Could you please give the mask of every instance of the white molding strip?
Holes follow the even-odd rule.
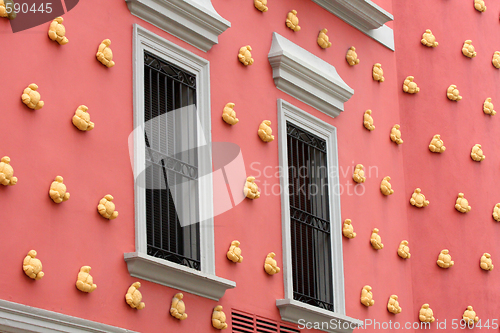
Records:
[[[352,26],[379,42],[388,48],[394,51],[394,39],[393,30],[385,25],[385,23],[394,19],[392,14],[388,12],[369,0],[311,0]]]
[[[282,320],[299,324],[300,325],[304,325],[308,322],[311,326],[319,322],[319,330],[331,333],[351,333],[354,329],[363,325],[362,321],[337,313],[332,312],[303,303],[295,300],[287,299],[280,300],[276,300],[276,305],[279,309]]]
[[[214,300],[218,301],[224,294],[227,289],[231,289],[236,287],[236,283],[232,281],[176,264],[141,253],[135,252],[131,253],[125,253],[124,256],[130,274],[135,277],[184,291]]]
[[[136,16],[179,38],[184,41],[206,52],[212,48],[212,46],[218,43],[218,36],[230,27],[231,23],[220,16],[215,10],[210,0],[125,0],[131,13]]]
[[[344,109],[344,103],[354,94],[354,90],[345,83],[336,71],[335,67],[302,48],[275,32],[274,31],[271,48],[268,55],[269,61],[273,70],[273,76],[276,87],[279,89],[326,114],[334,117],[338,116]]]
[[[67,333],[137,333],[137,332],[116,327],[55,312],[29,306],[4,300],[0,300],[0,331],[4,333],[52,333],[56,332]]]

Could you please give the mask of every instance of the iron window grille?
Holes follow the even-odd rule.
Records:
[[[232,309],[231,316],[232,333],[300,333],[301,331],[294,325],[282,322],[276,321],[266,318],[238,310]]]
[[[144,52],[144,92],[145,110],[144,114],[146,157],[146,198],[147,254],[195,269],[200,271],[200,223],[182,226],[179,220],[178,209],[187,208],[191,213],[198,214],[199,200],[197,193],[198,157],[196,150],[186,150],[186,142],[197,142],[197,123],[192,115],[187,115],[181,108],[196,104],[196,76],[147,52]],[[187,196],[182,187],[169,188],[169,184],[181,184],[190,180],[196,195]],[[177,206],[173,202],[182,202],[183,207]]]
[[[292,262],[293,298],[298,301],[334,312],[334,305],[331,244],[331,231],[328,182],[327,145],[325,140],[287,121],[287,143],[289,186],[290,217]]]

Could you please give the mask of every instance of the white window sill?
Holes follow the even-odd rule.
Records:
[[[199,271],[142,253],[136,252],[123,253],[130,274],[135,277],[177,289],[214,300],[218,301],[224,294],[227,289],[231,289],[236,287],[236,283],[232,281]]]
[[[363,322],[359,320],[352,318],[342,314],[329,311],[316,307],[291,299],[276,299],[276,305],[279,309],[282,320],[302,325],[309,323],[313,328],[315,323],[319,323],[320,328],[324,322],[323,326],[328,326],[328,328],[321,328],[322,331],[332,333],[350,333],[355,328],[362,326]]]
[[[125,0],[131,13],[136,16],[179,38],[192,45],[206,52],[212,48],[212,46],[218,43],[218,36],[231,26],[230,22],[226,20],[217,13],[210,0]]]

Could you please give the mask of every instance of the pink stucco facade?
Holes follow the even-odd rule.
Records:
[[[500,73],[490,62],[494,51],[500,50],[499,19],[500,4],[487,2],[487,12],[477,13],[472,2],[424,1],[414,3],[380,0],[374,2],[393,14],[395,53],[309,0],[269,1],[269,12],[262,13],[255,9],[251,0],[211,0],[216,11],[232,24],[210,51],[204,52],[134,16],[122,0],[107,1],[83,0],[63,17],[69,43],[63,47],[47,38],[48,23],[13,34],[7,19],[0,19],[2,69],[0,155],[9,156],[19,183],[9,187],[0,186],[1,217],[0,248],[2,255],[0,275],[0,299],[140,332],[216,332],[210,323],[213,306],[223,305],[231,332],[231,308],[280,321],[276,300],[284,297],[283,274],[268,276],[261,267],[268,252],[275,252],[279,267],[282,263],[282,215],[278,171],[279,161],[278,140],[264,144],[256,134],[262,119],[277,124],[277,99],[284,100],[337,128],[342,219],[351,219],[358,237],[342,240],[344,267],[346,315],[361,320],[370,319],[379,322],[418,322],[418,312],[422,304],[429,303],[438,322],[446,320],[447,332],[469,304],[473,306],[482,321],[498,319],[500,285],[496,270],[487,273],[479,268],[479,259],[485,251],[500,259],[496,243],[500,230],[490,213],[500,198],[497,181],[500,162],[497,118],[482,113],[482,104],[487,97],[500,101],[497,83]],[[228,290],[219,302],[183,292],[189,318],[181,322],[169,316],[170,300],[178,290],[140,279],[146,309],[139,311],[130,308],[123,299],[129,285],[138,280],[130,276],[122,254],[135,251],[134,181],[127,139],[133,129],[133,24],[137,24],[210,62],[211,140],[226,141],[240,145],[248,175],[255,175],[262,194],[259,200],[246,200],[228,212],[215,217],[215,269],[217,276],[236,282],[236,288]],[[355,91],[340,116],[333,118],[275,88],[268,56],[274,31],[334,66],[342,79]],[[30,249],[36,249],[46,276],[37,282],[26,277],[21,268],[22,259]],[[81,104],[87,105],[96,129],[81,133],[70,123],[75,110]],[[91,267],[97,290],[87,295],[75,289],[76,275],[83,264]],[[72,198],[61,204],[54,204],[48,196],[49,186],[57,175],[62,175]],[[45,105],[40,111],[29,110],[21,101],[22,90],[36,82]],[[112,194],[120,217],[108,222],[95,210],[99,200],[108,193]],[[113,68],[105,68],[94,57],[100,42],[109,37],[116,64]],[[240,240],[245,260],[239,265],[226,260],[227,248],[233,239]],[[233,101],[240,122],[232,127],[221,121],[222,108]],[[449,248],[456,265],[446,271],[435,264],[440,250]],[[411,206],[408,199],[418,186],[431,204],[421,210]],[[244,67],[237,59],[237,51],[243,45],[252,45],[253,66]],[[432,154],[427,147],[434,134],[441,134],[447,148],[443,154]],[[283,23],[289,10],[297,10],[302,30],[294,33]],[[435,50],[419,44],[424,29],[432,29],[440,45]],[[473,209],[465,215],[453,209],[458,193],[463,191]],[[401,87],[405,78],[412,74],[421,89],[417,95],[404,94]],[[368,308],[359,303],[362,286],[372,285],[375,305]],[[355,164],[363,163],[368,180],[362,185],[355,185],[351,177]],[[319,29],[327,28],[333,47],[321,50],[316,41]],[[387,311],[386,304],[391,294],[397,294],[403,312],[395,316]],[[376,252],[369,243],[372,229],[378,227],[385,248]],[[479,55],[471,60],[460,53],[464,40],[471,39]],[[487,157],[481,164],[470,159],[470,149],[480,142]],[[387,198],[379,192],[380,180],[389,175],[395,193]],[[404,238],[409,241],[412,257],[407,261],[397,256],[398,245]],[[464,99],[455,103],[446,98],[446,87],[456,83]],[[398,146],[388,136],[393,124],[401,124],[404,143]],[[354,45],[361,62],[352,68],[345,60],[346,50]],[[371,108],[376,128],[370,132],[363,127],[363,112]],[[372,65],[381,62],[386,80],[382,83],[372,80]],[[380,331],[372,326],[364,331]],[[434,322],[430,331],[439,330]]]

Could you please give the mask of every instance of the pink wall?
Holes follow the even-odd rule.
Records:
[[[491,215],[494,205],[500,200],[500,193],[497,186],[499,158],[496,150],[500,142],[498,135],[498,118],[489,116],[482,112],[483,102],[489,96],[497,106],[499,102],[498,87],[499,71],[493,67],[491,61],[493,52],[500,49],[500,37],[497,33],[500,4],[488,0],[486,13],[475,11],[472,1],[451,3],[427,0],[417,3],[394,3],[398,74],[396,83],[400,86],[407,75],[413,75],[421,90],[415,97],[398,90],[405,142],[403,147],[406,188],[405,200],[409,199],[414,188],[420,187],[431,203],[424,209],[409,208],[408,212],[413,254],[411,259],[414,295],[413,304],[416,310],[424,303],[429,303],[434,311],[434,316],[441,321],[447,320],[448,330],[453,319],[460,318],[467,305],[472,305],[483,323],[487,320],[498,319],[498,306],[495,301],[500,294],[500,286],[496,270],[487,273],[479,268],[480,257],[485,252],[490,253],[494,262],[500,255],[496,241],[500,235],[500,230]],[[448,248],[456,264],[451,269],[443,270],[435,264],[439,251]],[[427,148],[433,134],[440,134],[447,148],[443,154],[433,154]],[[418,43],[425,29],[431,29],[440,45],[436,48],[430,49]],[[458,192],[463,192],[473,210],[463,215],[453,208]],[[487,158],[482,163],[474,162],[470,157],[471,148],[477,143],[481,144]],[[446,88],[452,84],[457,85],[463,98],[460,102],[452,102],[446,98]],[[471,39],[478,55],[472,59],[466,58],[461,52],[463,41]],[[433,10],[420,10],[431,6]]]
[[[430,302],[437,318],[458,318],[470,302],[482,319],[495,316],[485,300],[494,298],[492,274],[479,271],[478,262],[482,252],[496,253],[491,245],[495,233],[491,210],[496,201],[493,196],[493,120],[481,113],[482,100],[492,94],[496,72],[490,62],[497,36],[481,37],[488,24],[498,24],[496,4],[481,16],[468,4],[453,4],[476,27],[467,34],[457,15],[447,15],[448,8],[437,4],[436,15],[410,4],[395,4],[396,54],[314,4],[303,0],[269,3],[269,11],[261,14],[250,2],[213,0],[214,8],[233,25],[219,37],[219,44],[205,53],[131,15],[124,1],[109,2],[104,6],[96,0],[86,0],[64,16],[69,44],[61,47],[47,38],[47,24],[12,35],[7,20],[0,20],[3,43],[0,53],[4,60],[1,76],[9,80],[2,90],[2,108],[7,116],[0,134],[1,154],[10,156],[19,182],[15,187],[0,187],[5,231],[0,234],[3,268],[0,272],[0,298],[142,332],[158,332],[158,327],[193,332],[211,332],[210,315],[215,304],[223,305],[229,319],[231,307],[277,320],[281,319],[274,300],[284,297],[283,275],[267,276],[261,267],[267,253],[274,251],[282,268],[282,252],[280,196],[269,193],[279,185],[278,177],[258,177],[262,193],[260,200],[248,200],[215,219],[216,263],[217,275],[237,282],[237,288],[227,291],[220,303],[184,293],[189,319],[181,323],[168,315],[170,300],[176,290],[141,280],[146,310],[134,311],[124,303],[124,293],[135,278],[130,277],[122,253],[135,251],[133,185],[127,142],[133,123],[132,92],[132,23],[138,24],[210,61],[211,71],[212,140],[234,142],[242,148],[248,175],[256,175],[267,166],[278,167],[278,141],[264,145],[255,133],[263,119],[270,119],[277,135],[276,98],[281,98],[338,128],[342,212],[342,219],[351,218],[358,237],[352,240],[343,239],[347,315],[356,318],[404,322],[417,320],[417,312],[423,302]],[[335,66],[340,76],[356,91],[340,116],[334,119],[276,89],[267,57],[274,31]],[[46,275],[41,281],[30,281],[21,270],[22,259],[30,249],[38,250]],[[35,81],[46,105],[42,110],[31,111],[20,102],[21,90]],[[55,175],[63,175],[72,199],[57,206],[46,195]],[[71,118],[79,104],[87,105],[96,129],[86,134],[71,126]],[[81,265],[90,265],[98,289],[87,296],[73,286]],[[108,193],[114,195],[120,217],[112,222],[102,219],[95,210],[100,197]],[[111,38],[116,67],[108,69],[97,62],[94,54],[101,40]],[[432,204],[423,210],[416,210],[407,203],[414,187],[420,186]],[[244,263],[236,265],[224,258],[229,244],[236,238],[242,243]],[[449,247],[457,265],[446,272],[434,264],[440,249]],[[443,155],[432,155],[426,148],[434,132],[442,134],[448,149]],[[474,208],[464,217],[452,208],[458,191],[464,191]],[[405,75],[414,75],[422,90],[416,97],[402,94],[401,85]],[[232,128],[221,120],[222,107],[233,101],[240,123]],[[432,28],[441,45],[433,51],[418,44],[425,28]],[[255,62],[250,68],[240,65],[236,56],[239,47],[250,44]],[[360,289],[366,284],[372,285],[376,304],[368,309],[359,303]],[[354,187],[351,174],[356,163],[363,163],[369,176],[365,184]],[[284,26],[287,11],[297,9],[302,30],[296,34]],[[479,54],[474,60],[466,59],[459,53],[462,41],[471,37]],[[447,85],[457,83],[465,99],[455,104],[443,97]],[[488,158],[480,164],[471,161],[468,155],[473,144],[482,143]],[[396,317],[385,310],[389,295],[397,293],[403,312]],[[405,143],[399,147],[388,139],[391,127],[401,122]],[[319,30],[326,27],[334,46],[324,51],[315,42]],[[385,247],[380,252],[372,249],[369,242],[371,230],[378,227]],[[412,258],[406,262],[395,253],[402,239],[410,240]],[[390,175],[395,194],[387,198],[380,193],[379,186],[382,177]],[[376,61],[383,64],[385,82],[379,84],[371,79],[371,68]],[[345,51],[354,44],[361,63],[351,68],[345,61]],[[372,108],[376,130],[370,133],[362,126],[363,112]],[[455,291],[469,275],[475,288]],[[391,2],[383,0],[379,4],[390,11]],[[460,62],[461,75],[451,74]],[[479,217],[483,228],[472,227]],[[458,223],[468,225],[467,229],[454,227]],[[468,134],[460,141],[462,129]],[[470,245],[459,246],[467,238]]]

